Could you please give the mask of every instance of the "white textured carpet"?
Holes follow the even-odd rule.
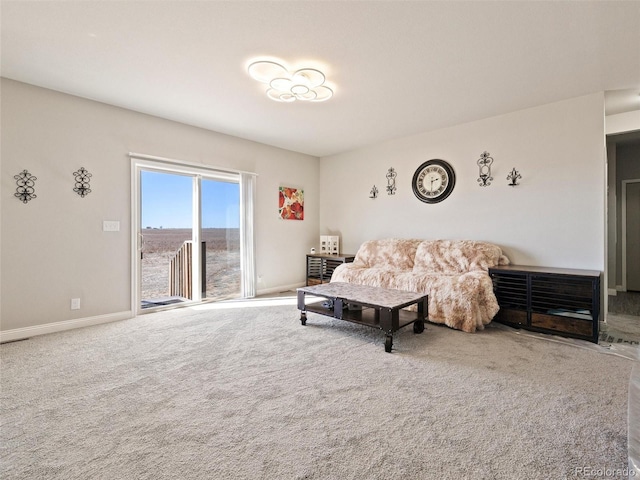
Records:
[[[585,469],[624,469],[627,464],[627,387],[633,360],[584,348],[518,335],[499,327],[471,334],[429,324],[423,334],[415,335],[409,326],[395,336],[393,354],[384,353],[384,337],[379,331],[310,314],[307,326],[301,326],[295,306],[257,306],[243,308],[184,309],[145,315],[131,320],[40,337],[1,346],[2,423],[0,432],[1,478],[6,479],[544,479],[586,478]]]

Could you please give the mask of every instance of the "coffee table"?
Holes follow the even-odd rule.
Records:
[[[301,314],[300,318],[302,325],[306,325],[307,317],[307,311],[334,318],[365,325],[383,330],[386,334],[385,347],[385,352],[391,352],[393,341],[393,333],[408,325],[413,324],[414,333],[422,333],[424,329],[424,322],[428,316],[428,295],[419,293],[338,282],[302,287],[297,289],[297,304]],[[305,300],[307,296],[324,298],[325,301],[307,304]],[[417,303],[417,312],[409,311],[402,309]]]

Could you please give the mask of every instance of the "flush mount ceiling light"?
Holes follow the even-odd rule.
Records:
[[[325,85],[326,76],[320,71],[313,68],[303,68],[292,72],[279,63],[273,61],[262,60],[251,63],[248,67],[248,74],[257,81],[268,85],[267,96],[273,100],[283,102],[305,101],[312,102],[324,102],[333,96],[333,90]]]

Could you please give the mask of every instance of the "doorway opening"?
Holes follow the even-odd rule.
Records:
[[[624,291],[631,292],[640,293],[640,178],[632,180],[622,180],[622,210],[621,214],[622,220],[622,283]],[[639,155],[638,162],[640,162],[640,148]]]
[[[609,329],[620,330],[622,337],[640,341],[640,297],[638,273],[640,272],[640,260],[638,256],[640,251],[640,130],[607,136],[608,185],[607,214],[608,247],[607,258],[608,284],[606,285],[608,297],[606,317]]]
[[[242,187],[252,187],[253,175],[250,174],[250,183],[242,174],[162,161],[136,159],[133,165],[133,191],[136,207],[134,217],[134,277],[133,300],[135,311],[139,313],[173,306],[251,296],[253,252],[252,217],[243,213],[252,211],[252,195],[242,195]]]

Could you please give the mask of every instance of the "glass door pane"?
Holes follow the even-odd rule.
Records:
[[[140,291],[141,309],[183,302],[194,298],[191,286],[191,268],[193,249],[193,176],[141,170],[141,219],[140,232],[142,237]]]
[[[203,263],[203,297],[216,300],[241,297],[240,240],[240,187],[238,183],[203,178],[201,182],[201,238],[203,246],[204,259]]]

